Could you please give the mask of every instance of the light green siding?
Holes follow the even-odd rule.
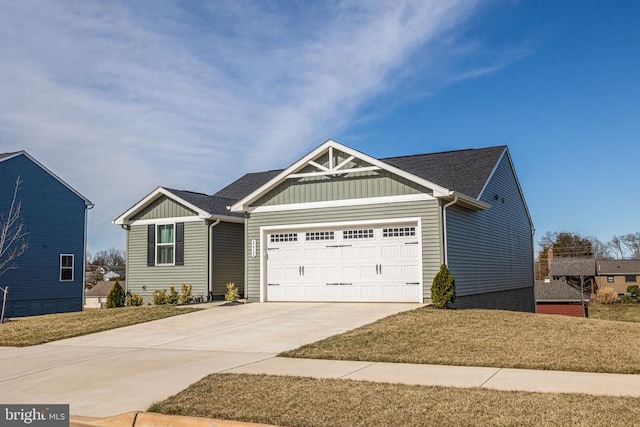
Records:
[[[447,219],[448,266],[456,281],[456,294],[461,297],[483,293],[506,291],[523,288],[531,288],[533,284],[533,263],[532,228],[528,218],[525,204],[520,194],[509,158],[505,154],[488,184],[480,200],[492,206],[488,210],[482,211],[472,211],[456,206],[447,209]]]
[[[170,218],[192,216],[198,215],[196,212],[188,208],[165,196],[163,196],[146,206],[142,211],[132,218],[132,220],[144,220],[149,219]]]
[[[247,281],[248,289],[247,293],[250,300],[257,301],[260,296],[260,253],[264,254],[260,247],[260,227],[281,225],[310,224],[319,224],[328,222],[359,221],[398,218],[421,217],[422,235],[424,297],[425,301],[430,298],[430,289],[432,281],[439,268],[441,262],[440,203],[436,200],[423,201],[392,203],[302,210],[261,213],[252,213],[247,222]],[[258,257],[251,257],[251,240],[256,239]]]
[[[213,236],[212,245],[213,249],[212,272],[212,291],[215,298],[223,297],[226,291],[226,284],[230,282],[234,283],[243,294],[245,277],[244,268],[244,224],[240,223],[221,222],[213,228]]]
[[[184,266],[147,266],[147,225],[132,225],[127,234],[127,287],[130,292],[134,292],[144,297],[146,302],[152,302],[152,294],[155,289],[168,289],[173,284],[179,292],[182,283],[193,285],[193,296],[202,294],[206,297],[208,288],[207,279],[207,226],[204,220],[202,221],[184,223]],[[146,290],[142,288],[146,285]]]
[[[367,172],[351,173],[346,176],[322,176],[288,179],[256,201],[252,206],[261,206],[316,202],[339,200],[418,194],[423,193],[432,194],[432,191],[413,182],[386,171],[381,170]]]

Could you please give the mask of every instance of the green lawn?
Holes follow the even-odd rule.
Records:
[[[164,306],[147,306],[93,310],[80,312],[56,314],[19,318],[15,318],[8,322],[0,325],[0,346],[30,346],[58,340],[117,328],[197,311],[202,309],[189,307]]]
[[[614,304],[608,305],[591,303],[589,306],[589,317],[593,319],[608,320],[631,322],[640,322],[640,303]]]
[[[497,391],[477,388],[469,389],[373,383],[361,381],[258,375],[215,374],[206,377],[175,396],[152,406],[148,411],[168,414],[194,416],[289,426],[334,426],[338,427],[373,426],[485,426],[489,425],[512,426],[629,426],[640,424],[640,398],[590,396],[575,394],[556,394]]]
[[[394,315],[357,329],[280,354],[287,357],[369,361],[537,369],[640,374],[640,324],[549,315],[492,310],[438,310],[426,307]]]

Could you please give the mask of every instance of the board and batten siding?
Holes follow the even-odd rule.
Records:
[[[17,156],[0,162],[0,213],[8,214],[17,177],[22,180],[16,199],[21,203],[21,219],[26,229],[28,246],[25,252],[14,260],[13,264],[17,268],[6,271],[0,279],[0,285],[9,287],[8,300],[6,306],[6,317],[28,316],[62,312],[81,311],[83,306],[83,289],[85,221],[86,206],[84,200],[25,155]],[[73,281],[60,281],[60,254],[72,254],[74,258]]]
[[[329,177],[324,176],[293,179],[288,179],[255,202],[252,206],[266,206],[301,203],[329,201],[404,195],[423,194],[432,194],[432,191],[413,182],[386,171],[382,171],[353,173],[347,176]]]
[[[215,299],[223,297],[226,292],[226,283],[233,282],[243,295],[244,291],[245,272],[244,255],[244,223],[221,222],[213,227],[212,236],[212,240],[213,256],[211,269],[212,281],[212,291]]]
[[[132,218],[132,220],[144,220],[166,218],[171,218],[192,216],[196,216],[198,214],[190,209],[165,196],[163,196],[152,202]]]
[[[206,221],[184,222],[184,266],[147,266],[147,224],[139,225],[131,225],[127,235],[127,290],[143,296],[146,302],[152,302],[153,291],[157,289],[168,289],[173,285],[179,293],[183,283],[192,285],[192,293],[194,297],[202,295],[206,297],[208,292],[207,273],[207,261],[208,227]],[[146,290],[142,288],[146,285]]]
[[[458,297],[527,288],[526,295],[532,295],[533,279],[533,264],[532,227],[512,169],[508,154],[505,153],[479,200],[490,205],[489,209],[482,211],[471,211],[455,205],[447,208],[447,250],[448,266],[456,281],[456,293]]]
[[[440,209],[438,200],[427,200],[410,202],[386,203],[367,205],[325,208],[272,212],[252,213],[247,220],[247,297],[252,301],[259,301],[260,295],[260,253],[264,257],[266,253],[266,248],[260,248],[260,227],[303,224],[319,224],[331,222],[344,222],[417,217],[421,217],[422,235],[422,247],[424,294],[424,300],[430,299],[430,289],[433,278],[439,269],[441,261]],[[256,258],[251,256],[251,241],[256,240],[257,252]]]

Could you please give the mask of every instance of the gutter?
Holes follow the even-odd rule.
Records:
[[[212,270],[212,260],[211,256],[212,252],[213,237],[212,232],[213,234],[213,228],[220,223],[221,219],[217,218],[214,222],[210,224],[208,228],[209,232],[208,234],[209,240],[207,247],[207,262],[208,266],[207,271],[208,279],[208,283],[207,302],[210,294],[212,296],[212,283],[213,279]]]

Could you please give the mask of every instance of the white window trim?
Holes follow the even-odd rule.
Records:
[[[59,258],[59,281],[62,282],[72,282],[74,281],[74,277],[75,259],[74,254],[62,253]],[[70,267],[63,267],[62,263],[63,257],[67,257],[70,256],[72,260],[72,266]],[[66,269],[71,269],[71,279],[62,279],[62,274],[63,268]]]
[[[154,251],[155,259],[155,266],[175,266],[176,248],[176,222],[161,222],[155,224],[155,240],[154,244],[155,252]],[[159,235],[158,226],[164,226],[167,225],[173,225],[173,243],[158,243]],[[172,259],[172,263],[158,263],[158,246],[173,246]]]

